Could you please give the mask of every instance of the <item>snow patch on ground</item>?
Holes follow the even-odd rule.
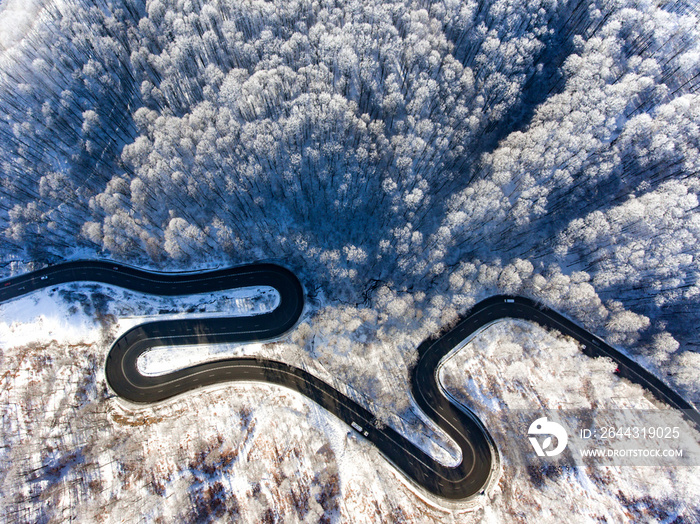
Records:
[[[155,348],[144,353],[137,358],[137,368],[142,374],[150,376],[159,376],[194,365],[235,357],[240,357],[255,354],[260,354],[261,344],[231,345],[218,344],[205,346],[198,345],[167,347],[169,346]]]
[[[253,316],[262,314],[272,311],[279,305],[280,299],[279,293],[273,288],[268,286],[252,286],[210,293],[190,295],[179,297],[165,297],[136,294],[119,288],[113,288],[113,296],[117,296],[121,302],[113,314],[119,317],[117,328],[126,330],[145,321],[184,318],[205,318],[220,316]],[[139,295],[135,304],[132,295]]]
[[[45,343],[55,339],[67,344],[73,344],[81,342],[95,342],[99,337],[99,328],[93,316],[85,313],[84,309],[76,306],[66,308],[63,299],[53,290],[43,289],[5,303],[0,304],[0,346],[5,347],[21,346],[37,342]]]

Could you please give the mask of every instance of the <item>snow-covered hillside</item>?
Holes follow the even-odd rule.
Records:
[[[155,406],[140,407],[123,403],[107,389],[103,369],[105,356],[115,332],[124,329],[116,315],[126,311],[152,316],[155,308],[176,312],[206,305],[208,297],[158,300],[117,293],[109,301],[89,300],[115,292],[105,286],[73,285],[54,292],[45,292],[3,305],[2,319],[11,319],[13,306],[36,299],[36,308],[24,303],[13,326],[27,335],[18,345],[3,344],[1,402],[4,446],[0,452],[0,491],[3,520],[60,522],[73,518],[83,522],[130,522],[144,520],[275,522],[397,522],[478,522],[529,521],[549,513],[555,521],[598,522],[600,517],[617,522],[662,522],[680,516],[691,522],[700,488],[698,468],[680,468],[633,468],[526,469],[507,452],[518,443],[509,426],[508,409],[532,406],[554,407],[558,403],[609,403],[612,397],[653,409],[640,388],[619,380],[607,365],[582,355],[574,343],[525,322],[503,322],[486,329],[445,364],[440,378],[451,394],[476,411],[495,437],[503,458],[502,474],[490,495],[475,509],[446,506],[415,491],[374,448],[338,420],[302,396],[276,386],[237,383],[199,390]],[[311,362],[299,364],[306,352],[292,337],[275,343],[244,348],[227,348],[230,354],[259,354],[304,366],[321,377],[324,373]],[[441,437],[416,420],[400,429],[441,444]],[[47,332],[47,310],[76,329]],[[449,446],[434,455],[449,463]]]

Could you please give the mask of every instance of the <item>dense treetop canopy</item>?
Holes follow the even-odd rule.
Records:
[[[410,307],[397,295],[385,304],[397,317],[438,297],[460,311],[473,302],[476,288],[528,293],[561,305],[587,322],[600,322],[614,333],[640,333],[661,348],[674,345],[657,333],[667,330],[688,349],[696,343],[700,294],[698,180],[700,165],[700,24],[695,3],[630,0],[317,1],[181,0],[56,1],[37,3],[36,19],[23,22],[24,38],[3,40],[0,73],[0,241],[4,260],[51,261],[71,256],[77,250],[162,267],[196,267],[204,263],[276,259],[306,270],[334,298],[360,303],[383,285],[393,293],[414,293]],[[618,315],[626,307],[638,315]]]

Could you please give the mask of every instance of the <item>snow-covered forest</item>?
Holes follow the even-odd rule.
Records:
[[[290,338],[302,357],[319,365],[389,423],[392,414],[416,423],[408,395],[408,375],[420,341],[446,327],[480,299],[492,293],[519,293],[545,302],[625,351],[696,404],[700,403],[700,73],[700,6],[693,0],[380,0],[0,0],[0,269],[5,276],[70,258],[101,257],[159,269],[192,269],[273,259],[295,270],[308,290],[310,312]]]
[[[307,276],[307,286],[323,288],[330,299],[385,308],[388,315],[417,320],[428,332],[471,304],[482,288],[525,293],[549,302],[616,342],[642,353],[656,365],[680,365],[678,354],[697,364],[700,288],[698,186],[700,155],[700,48],[697,7],[693,2],[613,1],[286,2],[125,0],[118,2],[6,2],[3,13],[5,30],[0,77],[1,245],[6,272],[21,262],[44,263],[86,253],[160,267],[195,267],[203,262],[239,263],[263,259],[280,260]],[[373,292],[380,288],[393,296],[390,300]]]

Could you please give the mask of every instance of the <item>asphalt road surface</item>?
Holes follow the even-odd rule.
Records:
[[[496,296],[479,303],[448,332],[425,341],[419,347],[419,360],[412,374],[412,393],[418,404],[461,447],[462,461],[455,467],[446,467],[433,459],[390,427],[382,426],[368,410],[304,370],[276,361],[252,358],[232,358],[197,365],[160,376],[147,376],[140,373],[136,363],[141,353],[158,346],[262,341],[281,336],[294,327],[303,310],[304,294],[301,284],[290,271],[272,264],[262,264],[197,273],[155,273],[104,261],[78,261],[57,265],[0,282],[0,302],[43,288],[74,281],[90,281],[106,283],[145,293],[170,296],[209,292],[247,286],[271,286],[279,292],[281,304],[272,312],[250,317],[181,319],[151,322],[134,327],[115,340],[106,361],[106,380],[116,394],[132,402],[143,403],[157,402],[202,386],[237,380],[274,383],[300,392],[344,421],[358,434],[374,443],[385,456],[412,481],[434,495],[455,500],[469,499],[479,495],[490,482],[498,460],[497,450],[488,432],[476,416],[465,407],[452,404],[441,390],[436,372],[440,363],[450,351],[480,328],[500,318],[522,318],[555,329],[578,340],[588,356],[606,356],[617,362],[620,375],[647,388],[663,401],[680,410],[700,429],[700,414],[678,394],[627,357],[561,315],[524,297]]]

